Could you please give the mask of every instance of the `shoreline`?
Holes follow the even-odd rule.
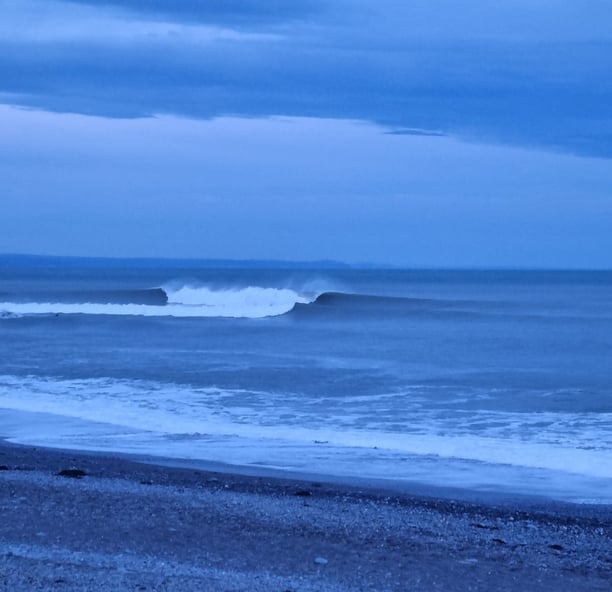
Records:
[[[207,471],[284,479],[313,480],[344,486],[353,486],[444,499],[453,499],[487,505],[491,503],[534,506],[551,504],[612,507],[612,480],[569,472],[565,474],[552,472],[536,467],[516,467],[502,463],[492,464],[485,471],[472,468],[469,459],[442,458],[445,462],[456,463],[449,470],[423,463],[424,455],[416,455],[416,465],[408,462],[408,470],[386,478],[380,476],[380,471],[365,471],[359,476],[357,465],[334,472],[339,467],[320,465],[320,471],[313,470],[316,458],[311,449],[307,462],[300,468],[282,465],[283,457],[276,465],[260,463],[260,455],[233,461],[225,459],[217,444],[212,450],[200,448],[197,453],[211,456],[184,458],[181,453],[189,454],[193,450],[169,449],[161,456],[154,448],[149,451],[131,450],[109,441],[105,447],[74,445],[68,444],[74,435],[91,432],[103,439],[116,433],[116,425],[38,411],[28,411],[0,408],[0,438],[17,445],[124,459],[153,464]],[[35,433],[53,435],[52,439],[32,437]],[[303,461],[300,449],[293,453]],[[519,474],[522,469],[530,469],[531,473]]]
[[[167,459],[33,447],[0,441],[0,502],[2,506],[0,574],[0,590],[60,589],[65,590],[263,590],[296,591],[410,590],[607,591],[612,581],[612,506],[566,504],[538,499],[507,499],[485,496],[479,501],[426,495],[425,491],[382,487],[377,483],[319,480],[310,475],[247,474],[234,467],[210,465],[208,469]],[[80,478],[58,475],[62,470],[84,471]]]

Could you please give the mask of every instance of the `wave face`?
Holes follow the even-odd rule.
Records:
[[[41,299],[23,298],[0,302],[0,319],[19,318],[25,315],[54,315],[65,314],[170,317],[262,318],[280,316],[293,311],[313,315],[317,314],[361,318],[380,314],[409,316],[438,314],[475,315],[490,313],[486,304],[479,303],[473,308],[470,302],[455,302],[450,300],[370,295],[336,291],[297,290],[288,288],[260,287],[218,288],[185,285],[144,290],[135,290],[54,294],[52,298]]]
[[[317,299],[318,293],[303,293],[287,288],[258,287],[254,286],[231,289],[216,289],[186,285],[137,291],[109,292],[94,294],[64,294],[52,301],[0,302],[0,313],[3,318],[12,318],[24,315],[46,315],[69,314],[190,317],[260,318],[277,316],[289,312],[298,304],[309,304]]]

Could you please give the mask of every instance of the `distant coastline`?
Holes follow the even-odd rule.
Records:
[[[495,266],[448,266],[412,264],[400,265],[371,262],[355,262],[351,263],[330,259],[303,260],[258,259],[155,257],[120,257],[48,255],[17,253],[0,253],[0,268],[11,268],[48,269],[52,268],[77,269],[179,269],[188,270],[192,269],[281,270],[387,270],[424,272],[461,272],[542,273],[571,273],[612,272],[612,268],[602,267],[577,267],[567,266],[563,267]]]
[[[0,254],[0,267],[10,267],[45,268],[51,267],[74,268],[82,267],[95,268],[158,268],[207,269],[349,269],[366,267],[391,269],[393,267],[372,264],[355,265],[333,260],[293,261],[258,259],[215,259],[135,257],[124,258],[104,257],[87,257],[20,254]]]

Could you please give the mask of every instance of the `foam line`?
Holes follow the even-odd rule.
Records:
[[[92,303],[30,302],[24,303],[0,302],[0,311],[7,315],[40,315],[71,314],[193,317],[261,318],[282,315],[292,310],[296,304],[308,304],[316,300],[318,294],[304,294],[285,288],[246,287],[241,289],[225,290],[213,290],[206,287],[183,286],[177,289],[164,288],[168,298],[167,305],[155,305],[124,303]]]

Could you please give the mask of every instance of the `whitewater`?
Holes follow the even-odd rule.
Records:
[[[312,474],[364,478],[473,491],[543,496],[580,503],[612,503],[612,378],[608,370],[612,346],[612,274],[605,272],[471,272],[467,271],[191,269],[94,269],[0,269],[0,432],[13,441],[54,447],[134,453]]]
[[[7,315],[64,314],[116,315],[147,316],[196,317],[261,318],[285,314],[293,309],[296,304],[308,304],[314,302],[320,294],[301,294],[287,288],[270,288],[250,286],[238,289],[222,289],[216,290],[205,287],[184,286],[177,289],[162,287],[168,302],[162,305],[80,302],[0,302],[0,310]]]

